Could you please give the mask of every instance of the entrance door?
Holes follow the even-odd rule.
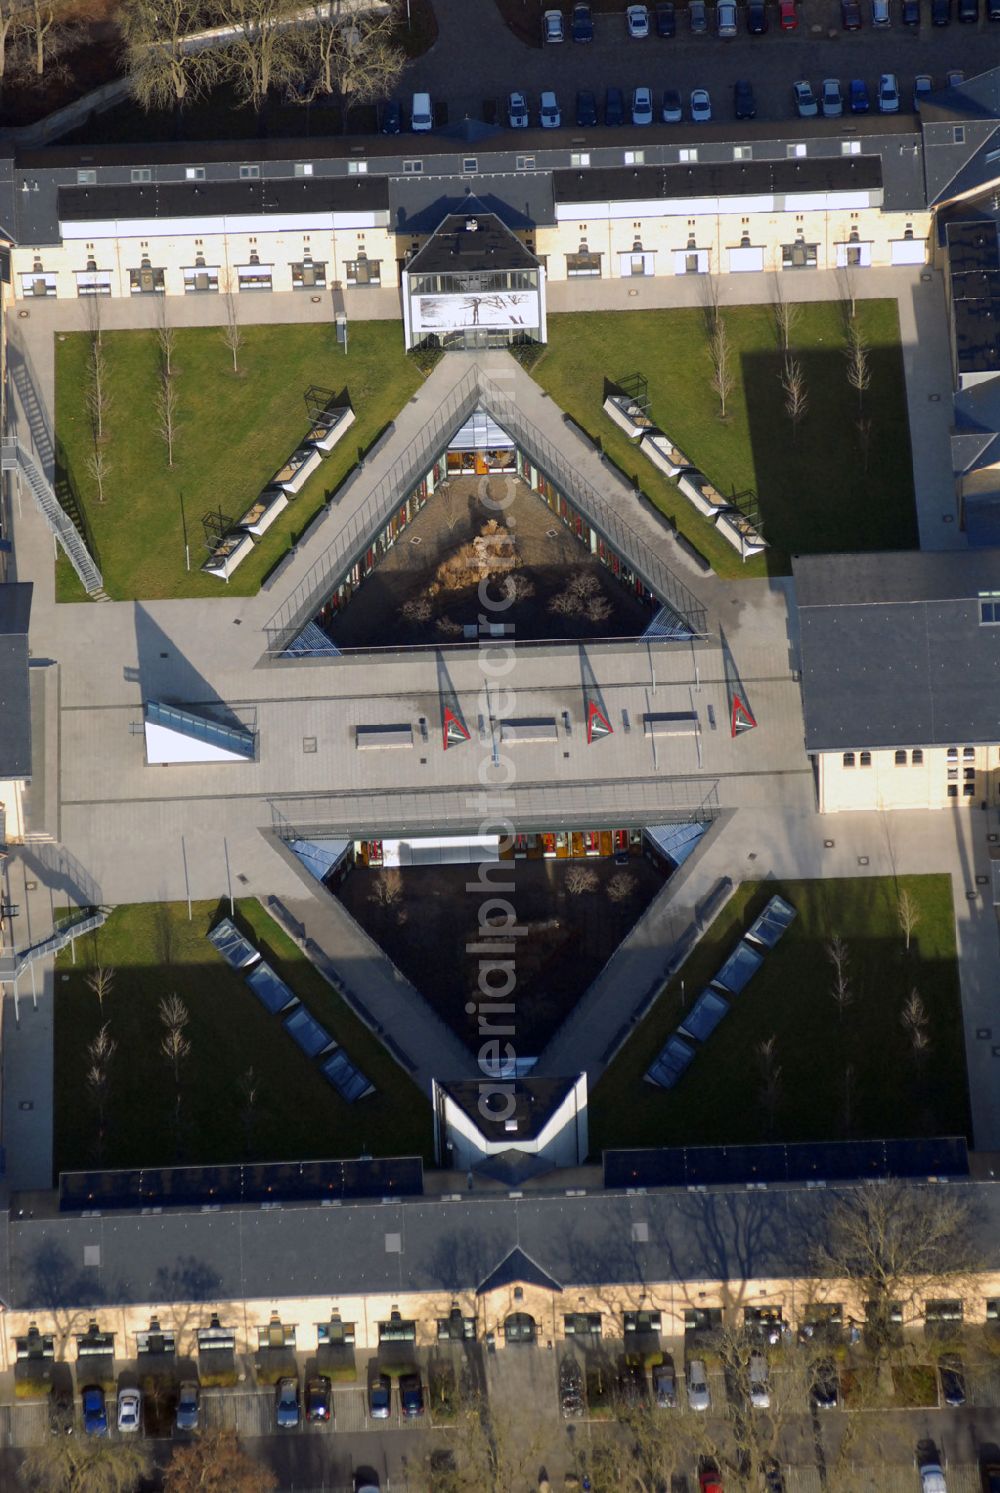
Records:
[[[504,1333],[507,1344],[518,1343],[535,1343],[537,1338],[537,1332],[535,1320],[530,1314],[518,1312],[512,1314],[505,1319],[503,1326]]]

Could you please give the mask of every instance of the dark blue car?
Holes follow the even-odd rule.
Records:
[[[870,98],[866,83],[858,78],[850,81],[849,90],[849,105],[851,113],[868,113],[870,109]]]
[[[573,42],[589,42],[593,40],[594,34],[594,28],[590,5],[582,2],[574,5],[572,15],[571,34]]]
[[[576,101],[576,124],[578,128],[587,128],[596,126],[598,121],[596,94],[588,90],[582,90],[577,92]]]
[[[388,100],[382,105],[381,116],[381,133],[388,135],[395,135],[401,133],[401,107],[398,100]]]
[[[104,1392],[99,1386],[85,1386],[82,1391],[82,1409],[84,1430],[87,1435],[96,1436],[105,1436],[109,1433]]]
[[[605,104],[605,126],[622,126],[624,122],[624,98],[621,89],[614,87],[607,89]]]

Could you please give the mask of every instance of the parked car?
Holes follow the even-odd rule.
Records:
[[[117,1427],[120,1434],[129,1434],[141,1430],[141,1412],[142,1398],[141,1391],[134,1387],[124,1387],[119,1390],[117,1404]]]
[[[49,1393],[48,1404],[49,1430],[55,1435],[69,1435],[75,1432],[75,1404],[71,1382],[63,1380],[54,1384]]]
[[[707,1411],[710,1407],[711,1399],[709,1386],[704,1362],[699,1359],[693,1359],[688,1362],[686,1371],[688,1400],[689,1406],[692,1410]]]
[[[193,1431],[199,1427],[200,1391],[197,1381],[181,1381],[175,1415],[175,1426],[178,1431]]]
[[[513,129],[523,129],[529,126],[529,113],[525,95],[518,91],[508,94],[507,105],[507,113],[509,126]]]
[[[974,24],[978,22],[979,16],[979,0],[958,0],[958,19],[961,24]]]
[[[913,98],[914,112],[920,112],[921,103],[933,93],[933,80],[931,76],[926,74],[920,74],[914,79]]]
[[[748,120],[756,117],[757,109],[752,84],[747,80],[737,80],[734,86],[734,112],[736,120]]]
[[[624,97],[620,88],[612,87],[607,89],[605,101],[605,125],[612,127],[624,125]]]
[[[592,41],[594,36],[594,26],[590,4],[581,2],[574,5],[571,20],[571,35],[574,42],[584,43]]]
[[[707,30],[707,12],[705,0],[689,0],[688,10],[690,30],[695,34],[704,34]]]
[[[653,118],[653,108],[652,93],[650,87],[640,86],[634,90],[632,97],[631,116],[633,125],[640,126],[651,125]]]
[[[748,0],[747,9],[747,30],[752,35],[762,35],[768,30],[768,20],[765,0]]]
[[[982,1493],[1000,1493],[1000,1462],[991,1457],[980,1457],[980,1474]]]
[[[946,73],[946,88],[959,88],[964,81],[965,76],[963,70],[958,69],[950,70]]]
[[[434,122],[433,113],[433,107],[430,94],[426,92],[417,92],[412,95],[410,115],[410,127],[412,132],[424,133],[432,130]]]
[[[940,1357],[938,1365],[941,1383],[941,1398],[948,1407],[957,1408],[966,1404],[966,1386],[964,1366],[961,1359],[955,1354],[945,1354]]]
[[[399,1382],[399,1389],[400,1405],[403,1416],[407,1418],[415,1418],[424,1415],[424,1395],[422,1383],[419,1373],[410,1373],[401,1376]]]
[[[767,1409],[770,1405],[768,1361],[764,1353],[758,1350],[751,1352],[748,1368],[748,1386],[750,1405],[756,1409]]]
[[[382,105],[380,129],[382,134],[389,135],[396,135],[401,133],[402,123],[402,111],[400,101],[392,99],[387,101]]]
[[[299,1387],[297,1378],[287,1376],[278,1380],[275,1395],[275,1415],[276,1425],[281,1429],[292,1429],[298,1427],[300,1418],[299,1397]]]
[[[376,1374],[370,1379],[368,1389],[368,1411],[370,1418],[374,1420],[387,1419],[390,1413],[391,1395],[391,1382],[386,1375]]]
[[[711,121],[712,115],[710,95],[707,90],[700,88],[692,90],[690,97],[690,109],[692,121],[698,123],[706,123]]]
[[[841,10],[842,26],[845,31],[852,31],[861,29],[862,23],[860,0],[841,0]]]
[[[946,1477],[943,1464],[935,1451],[921,1455],[918,1450],[917,1464],[921,1482],[921,1493],[948,1493]]]
[[[587,128],[597,126],[598,120],[596,95],[589,90],[579,90],[576,96],[576,124],[578,128]]]
[[[664,1355],[663,1361],[652,1368],[652,1386],[654,1399],[657,1406],[661,1408],[675,1408],[677,1404],[676,1379],[673,1361],[668,1355]]]
[[[645,4],[632,4],[627,7],[626,14],[627,29],[629,37],[633,39],[646,39],[649,35],[649,13]]]
[[[767,1493],[785,1493],[785,1484],[780,1465],[775,1458],[767,1458],[763,1465],[764,1482]]]
[[[677,123],[682,120],[682,106],[680,93],[673,89],[667,89],[663,91],[662,102],[662,118],[664,122]]]
[[[560,1406],[563,1417],[568,1419],[582,1417],[585,1412],[585,1404],[582,1372],[578,1363],[571,1355],[567,1355],[560,1363],[559,1374],[559,1384]]]
[[[380,1481],[378,1473],[373,1467],[363,1467],[355,1470],[353,1480],[353,1493],[380,1493]]]
[[[837,1408],[839,1401],[839,1377],[835,1362],[831,1359],[824,1359],[819,1361],[815,1367],[810,1397],[817,1408],[826,1409]]]
[[[843,113],[843,94],[839,80],[834,78],[827,78],[822,82],[821,97],[821,105],[823,118],[840,118]]]
[[[798,23],[798,16],[796,0],[779,0],[779,20],[780,30],[789,31],[797,29]]]
[[[889,0],[871,0],[872,23],[875,28],[886,28],[891,26],[891,12]]]
[[[896,75],[891,73],[885,73],[880,76],[878,95],[878,109],[881,114],[899,113],[900,102],[898,84]]]
[[[738,15],[735,0],[718,0],[716,15],[718,36],[727,38],[736,36],[738,28]]]
[[[702,1458],[699,1466],[698,1483],[700,1493],[724,1493],[724,1487],[720,1471],[716,1462],[711,1458]]]
[[[546,43],[560,43],[564,41],[564,19],[561,11],[557,9],[548,9],[543,14],[543,38]]]
[[[662,0],[656,5],[655,14],[657,35],[662,38],[673,38],[676,33],[676,15],[673,0]]]
[[[951,7],[950,0],[931,0],[931,20],[933,26],[945,26],[950,23],[951,15]]]
[[[849,106],[852,113],[864,114],[870,112],[870,97],[866,82],[860,79],[852,79],[849,86]]]
[[[793,84],[793,97],[798,115],[802,118],[808,118],[818,116],[818,105],[810,83],[805,80],[799,80]]]
[[[103,1436],[109,1434],[104,1391],[100,1386],[84,1386],[81,1396],[83,1424],[86,1435]]]
[[[311,1423],[328,1424],[332,1419],[332,1392],[330,1380],[327,1376],[317,1376],[307,1380],[305,1395],[305,1408],[306,1420]]]
[[[920,0],[903,0],[902,7],[902,21],[905,26],[919,26],[920,22]]]
[[[987,12],[988,18],[991,22],[1000,21],[1000,0],[987,0]]]
[[[561,124],[561,114],[556,95],[553,91],[547,90],[542,92],[540,99],[540,126],[547,129],[558,128]]]

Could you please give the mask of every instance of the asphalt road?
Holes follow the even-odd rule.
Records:
[[[746,77],[753,85],[760,119],[792,119],[791,84],[798,78],[808,78],[816,91],[823,77],[838,77],[845,88],[851,78],[864,78],[873,96],[881,72],[896,72],[904,107],[908,107],[914,76],[926,72],[942,87],[948,70],[962,68],[968,78],[994,63],[1000,49],[1000,22],[931,27],[929,0],[922,0],[922,26],[902,27],[899,0],[891,0],[893,25],[877,30],[870,25],[870,0],[861,0],[865,23],[861,32],[845,33],[840,28],[839,0],[802,0],[798,31],[784,34],[777,28],[777,3],[768,5],[770,31],[759,38],[745,33],[745,10],[740,5],[740,35],[729,40],[714,36],[714,6],[709,7],[709,35],[690,35],[686,9],[679,5],[677,35],[672,39],[629,40],[623,14],[596,15],[594,42],[531,47],[517,40],[504,25],[490,0],[476,0],[475,8],[458,0],[436,0],[440,31],[436,45],[407,69],[399,89],[403,96],[416,89],[428,90],[436,101],[447,101],[449,121],[483,117],[484,106],[516,89],[527,94],[533,124],[537,122],[538,98],[542,89],[555,89],[566,125],[572,125],[577,89],[593,89],[601,105],[607,85],[618,85],[628,95],[637,86],[678,89],[685,97],[696,86],[711,91],[714,119],[732,119],[733,82]]]

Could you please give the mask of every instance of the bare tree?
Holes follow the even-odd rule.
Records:
[[[823,1237],[813,1247],[818,1273],[852,1285],[858,1303],[866,1303],[870,1343],[877,1355],[885,1355],[893,1344],[895,1307],[906,1316],[922,1315],[925,1297],[964,1295],[962,1284],[975,1268],[972,1241],[975,1235],[972,1207],[963,1189],[889,1179],[847,1188],[831,1196]]]
[[[175,1447],[164,1472],[163,1493],[269,1493],[278,1486],[278,1480],[272,1470],[248,1454],[241,1446],[235,1431],[231,1429],[205,1430],[194,1439]]]
[[[92,434],[95,445],[104,440],[104,428],[110,408],[110,391],[108,385],[108,372],[103,339],[101,297],[91,294],[86,301],[87,328],[90,339],[90,352],[88,363],[86,402],[91,421]]]
[[[244,1127],[247,1155],[250,1156],[252,1152],[253,1132],[260,1091],[259,1081],[251,1065],[239,1078],[239,1091],[242,1099],[241,1118]]]
[[[774,1034],[758,1042],[755,1049],[759,1068],[761,1082],[759,1092],[759,1099],[765,1114],[768,1134],[770,1135],[773,1131],[782,1093],[782,1070],[776,1059],[776,1038]]]
[[[352,106],[368,103],[391,95],[405,62],[405,55],[395,42],[398,19],[394,5],[381,12],[343,12],[340,5],[323,0],[310,0],[297,29],[298,67],[289,87],[290,97],[299,102],[309,102],[317,97],[334,97],[340,102],[344,129]]]
[[[98,964],[86,975],[86,984],[98,999],[100,1012],[103,1020],[103,1001],[110,993],[113,986],[115,971],[113,967],[108,967]]]
[[[792,424],[794,441],[798,427],[808,410],[808,395],[802,363],[797,359],[788,355],[784,361],[781,383],[785,396],[785,410]]]
[[[213,47],[185,45],[184,37],[204,27],[208,18],[208,7],[203,0],[122,0],[119,15],[126,46],[125,63],[132,92],[143,109],[148,110],[172,107],[179,117],[185,107],[210,90],[219,75],[219,56]]]
[[[862,412],[864,395],[871,383],[871,375],[869,349],[860,328],[852,324],[849,333],[846,353],[848,382],[857,394],[859,417]]]
[[[156,307],[157,337],[161,368],[161,373],[168,379],[174,374],[173,361],[176,345],[176,329],[169,321],[166,294],[156,296]]]
[[[63,51],[71,39],[75,28],[72,18],[73,12],[73,0],[30,0],[27,23],[34,60],[34,70],[37,77],[42,78],[47,61],[51,62]]]
[[[897,912],[900,929],[905,939],[905,948],[909,952],[912,936],[920,920],[920,911],[918,903],[907,888],[903,888],[900,892],[897,901]]]
[[[857,296],[855,275],[851,266],[845,264],[837,271],[837,278],[840,283],[843,296],[845,319],[849,326],[855,320]]]
[[[182,1030],[187,1024],[189,1020],[189,1012],[180,996],[175,992],[161,998],[159,1005],[159,1014],[162,1025],[168,1029],[176,1028]]]
[[[910,1042],[914,1058],[919,1062],[926,1054],[930,1048],[929,1024],[926,1009],[918,991],[914,987],[904,1003],[900,1020]]]
[[[722,296],[721,278],[716,274],[709,273],[699,276],[699,291],[702,307],[706,338],[710,342],[719,321]]]
[[[22,71],[24,60],[23,48],[19,45],[25,38],[29,16],[27,0],[0,0],[0,94],[10,74]]]
[[[789,302],[784,295],[784,284],[781,271],[775,271],[773,280],[772,306],[776,331],[781,351],[785,356],[790,352],[793,336],[801,316],[802,308],[799,303]]]
[[[221,334],[224,343],[232,357],[234,374],[239,374],[239,354],[243,344],[243,329],[240,322],[237,294],[234,288],[232,273],[227,269],[224,274],[223,295],[225,318]]]
[[[86,1087],[97,1112],[97,1125],[96,1150],[98,1162],[103,1164],[107,1131],[106,1122],[110,1075],[110,1066],[118,1044],[110,1036],[109,1023],[105,1022],[87,1047],[85,1078]]]
[[[609,900],[615,903],[625,902],[632,896],[638,884],[638,880],[631,872],[618,872],[610,880],[607,887],[607,893]]]
[[[403,892],[402,876],[398,869],[392,868],[377,873],[373,879],[372,888],[369,899],[376,904],[388,907],[394,905],[401,899]]]
[[[153,1470],[152,1454],[145,1440],[121,1438],[116,1440],[83,1436],[53,1436],[29,1449],[20,1468],[20,1476],[30,1493],[133,1493]]]
[[[454,1493],[471,1488],[489,1489],[491,1493],[511,1493],[537,1481],[535,1470],[540,1449],[538,1434],[484,1393],[467,1383],[460,1387],[458,1408],[451,1439],[455,1465],[448,1477],[454,1477]]]
[[[113,468],[105,448],[101,445],[95,444],[85,459],[85,467],[88,475],[96,486],[98,503],[103,504],[105,500],[105,484],[112,473]]]
[[[720,313],[717,317],[709,342],[709,348],[712,365],[711,387],[719,399],[719,418],[723,420],[727,419],[727,404],[735,386],[735,375],[731,346],[726,322]]]
[[[271,89],[283,87],[299,76],[299,34],[292,21],[297,9],[296,0],[217,0],[218,12],[223,23],[233,31],[218,53],[222,75],[229,82],[240,99],[249,104],[260,118]]]
[[[177,1103],[179,1108],[179,1090],[181,1065],[191,1052],[191,1044],[189,1039],[184,1036],[183,1029],[178,1027],[168,1027],[161,1040],[160,1047],[161,1053],[172,1068],[175,1085],[178,1090],[178,1096]]]
[[[176,435],[179,399],[176,382],[164,369],[161,373],[159,386],[156,397],[156,408],[159,432],[166,448],[168,467],[172,468],[174,464],[174,444]]]
[[[572,864],[566,872],[565,883],[566,890],[570,895],[575,896],[593,892],[597,889],[599,879],[596,871],[591,867],[579,864]]]
[[[847,946],[839,934],[834,934],[826,946],[827,957],[833,969],[833,981],[831,993],[838,1010],[839,1017],[842,1019],[846,1010],[853,1000],[853,992],[850,987],[849,978],[849,956]]]

